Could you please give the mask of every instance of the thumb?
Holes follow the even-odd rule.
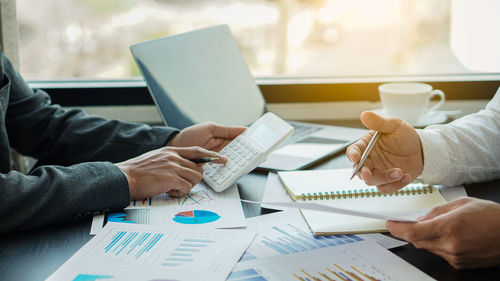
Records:
[[[403,121],[401,119],[392,117],[388,118],[383,117],[373,112],[366,111],[361,114],[360,118],[362,123],[369,129],[377,131],[381,133],[387,134],[391,133],[395,130],[402,125]]]
[[[233,139],[235,138],[246,130],[246,127],[232,126],[223,126],[218,124],[214,124],[212,128],[212,132],[215,137],[217,137],[229,139]]]

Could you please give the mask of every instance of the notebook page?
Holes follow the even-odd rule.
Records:
[[[433,192],[424,194],[372,197],[328,200],[315,200],[316,203],[341,208],[351,209],[368,212],[401,212],[423,210],[428,209],[447,202],[439,192]],[[300,210],[312,231],[316,235],[355,233],[363,233],[387,231],[384,220],[374,219],[316,211],[308,210]]]
[[[369,188],[373,188],[366,185],[363,181],[356,177],[349,181],[352,173],[352,169],[330,169],[328,170],[315,170],[293,171],[288,171],[278,172],[281,181],[292,197],[297,199],[301,197],[302,194],[317,193],[323,193],[335,191],[345,191],[362,188],[364,189]]]

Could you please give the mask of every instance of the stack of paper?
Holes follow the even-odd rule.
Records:
[[[311,174],[322,173],[311,180],[310,171],[280,173],[281,181],[277,174],[270,173],[264,200],[279,201],[266,207],[287,209],[282,212],[245,219],[236,185],[221,193],[216,193],[202,183],[195,186],[188,195],[182,198],[173,198],[166,195],[161,195],[141,201],[133,201],[123,211],[109,214],[104,218],[94,220],[93,226],[97,231],[106,223],[104,228],[54,273],[47,280],[227,280],[232,281],[317,280],[432,280],[425,274],[386,250],[407,243],[381,234],[355,234],[346,230],[343,234],[316,236],[308,228],[315,229],[315,224],[331,227],[330,216],[350,213],[349,220],[357,220],[361,216],[401,219],[408,215],[401,212],[367,212],[360,204],[350,203],[352,209],[338,208],[330,202],[357,202],[355,196],[329,194],[326,199],[324,191],[317,191],[315,196],[310,183],[318,182],[322,175],[332,176],[324,171]],[[304,196],[305,202],[294,202],[289,195]],[[312,219],[308,212],[321,212],[321,219]],[[326,187],[336,187],[335,179],[331,179]],[[318,202],[329,202],[323,205],[311,204],[316,197]],[[304,181],[308,182],[307,190],[302,188]],[[282,182],[286,183],[288,191],[283,187]],[[236,227],[241,229],[219,229]],[[351,189],[344,184],[340,187]],[[302,212],[294,208],[302,208]],[[332,211],[338,214],[327,213]]]

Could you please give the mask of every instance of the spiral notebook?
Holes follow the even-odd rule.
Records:
[[[351,169],[336,169],[334,170],[319,170],[289,171],[277,172],[283,185],[293,199],[306,201],[313,200],[317,203],[340,208],[370,212],[393,212],[424,211],[447,202],[434,185],[412,184],[394,193],[388,194],[382,194],[374,187],[370,187],[356,177],[350,182]],[[387,231],[383,220],[351,216],[303,209],[301,211],[312,232],[316,235],[325,235],[355,233],[366,233]]]

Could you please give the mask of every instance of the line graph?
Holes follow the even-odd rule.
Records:
[[[213,198],[206,189],[200,189],[200,190],[189,192],[186,196],[179,198],[178,199],[178,205],[182,206],[187,205],[201,205],[205,202],[214,200]]]

